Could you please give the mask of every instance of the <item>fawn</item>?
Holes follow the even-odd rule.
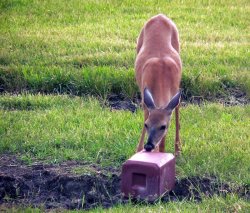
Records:
[[[171,20],[164,15],[160,14],[151,18],[144,26],[138,38],[136,52],[137,50],[137,55],[135,63],[136,77],[136,81],[140,89],[142,100],[142,104],[144,111],[144,127],[143,127],[139,143],[137,147],[137,152],[143,150],[143,144],[146,151],[157,150],[161,152],[165,152],[165,139],[170,122],[172,112],[175,108],[176,127],[175,144],[175,155],[179,155],[181,147],[179,131],[179,105],[181,94],[179,87],[180,86],[182,65],[179,53],[180,51],[178,33],[176,26]],[[144,139],[146,131],[148,135],[148,140],[144,146]]]

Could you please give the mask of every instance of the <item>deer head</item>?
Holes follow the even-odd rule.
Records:
[[[144,90],[144,102],[149,112],[149,115],[147,119],[144,124],[148,135],[148,139],[147,142],[144,147],[146,151],[150,151],[156,147],[162,139],[167,133],[172,113],[176,106],[179,104],[181,93],[180,91],[173,97],[167,105],[166,107],[162,108],[157,108],[155,105],[154,100],[150,91],[146,88]]]

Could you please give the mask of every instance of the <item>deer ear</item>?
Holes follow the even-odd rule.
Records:
[[[178,104],[179,104],[181,95],[181,91],[179,91],[171,100],[165,109],[169,112],[171,113]]]
[[[155,108],[155,104],[151,93],[146,87],[144,90],[144,102],[148,109],[150,110]]]

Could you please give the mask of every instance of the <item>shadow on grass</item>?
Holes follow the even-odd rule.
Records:
[[[107,67],[88,67],[80,69],[70,70],[70,68],[50,67],[33,68],[31,67],[24,67],[20,70],[14,67],[10,67],[0,68],[0,93],[6,92],[11,93],[21,93],[25,91],[31,93],[55,94],[86,95],[94,95],[106,99],[111,95],[121,95],[132,100],[138,97],[139,90],[136,84],[133,69],[125,69],[127,68],[117,70],[115,67]],[[225,78],[213,79],[201,79],[200,76],[189,76],[183,73],[181,87],[183,90],[183,98],[186,100],[192,100],[193,97],[198,97],[205,100],[230,99],[241,99],[240,103],[249,103],[248,92],[248,84],[240,81]]]

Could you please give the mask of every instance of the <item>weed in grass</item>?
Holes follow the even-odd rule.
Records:
[[[96,169],[90,166],[81,166],[83,167],[78,167],[73,169],[72,172],[75,174],[88,175],[92,175],[90,176],[95,175],[99,172],[96,170]]]

